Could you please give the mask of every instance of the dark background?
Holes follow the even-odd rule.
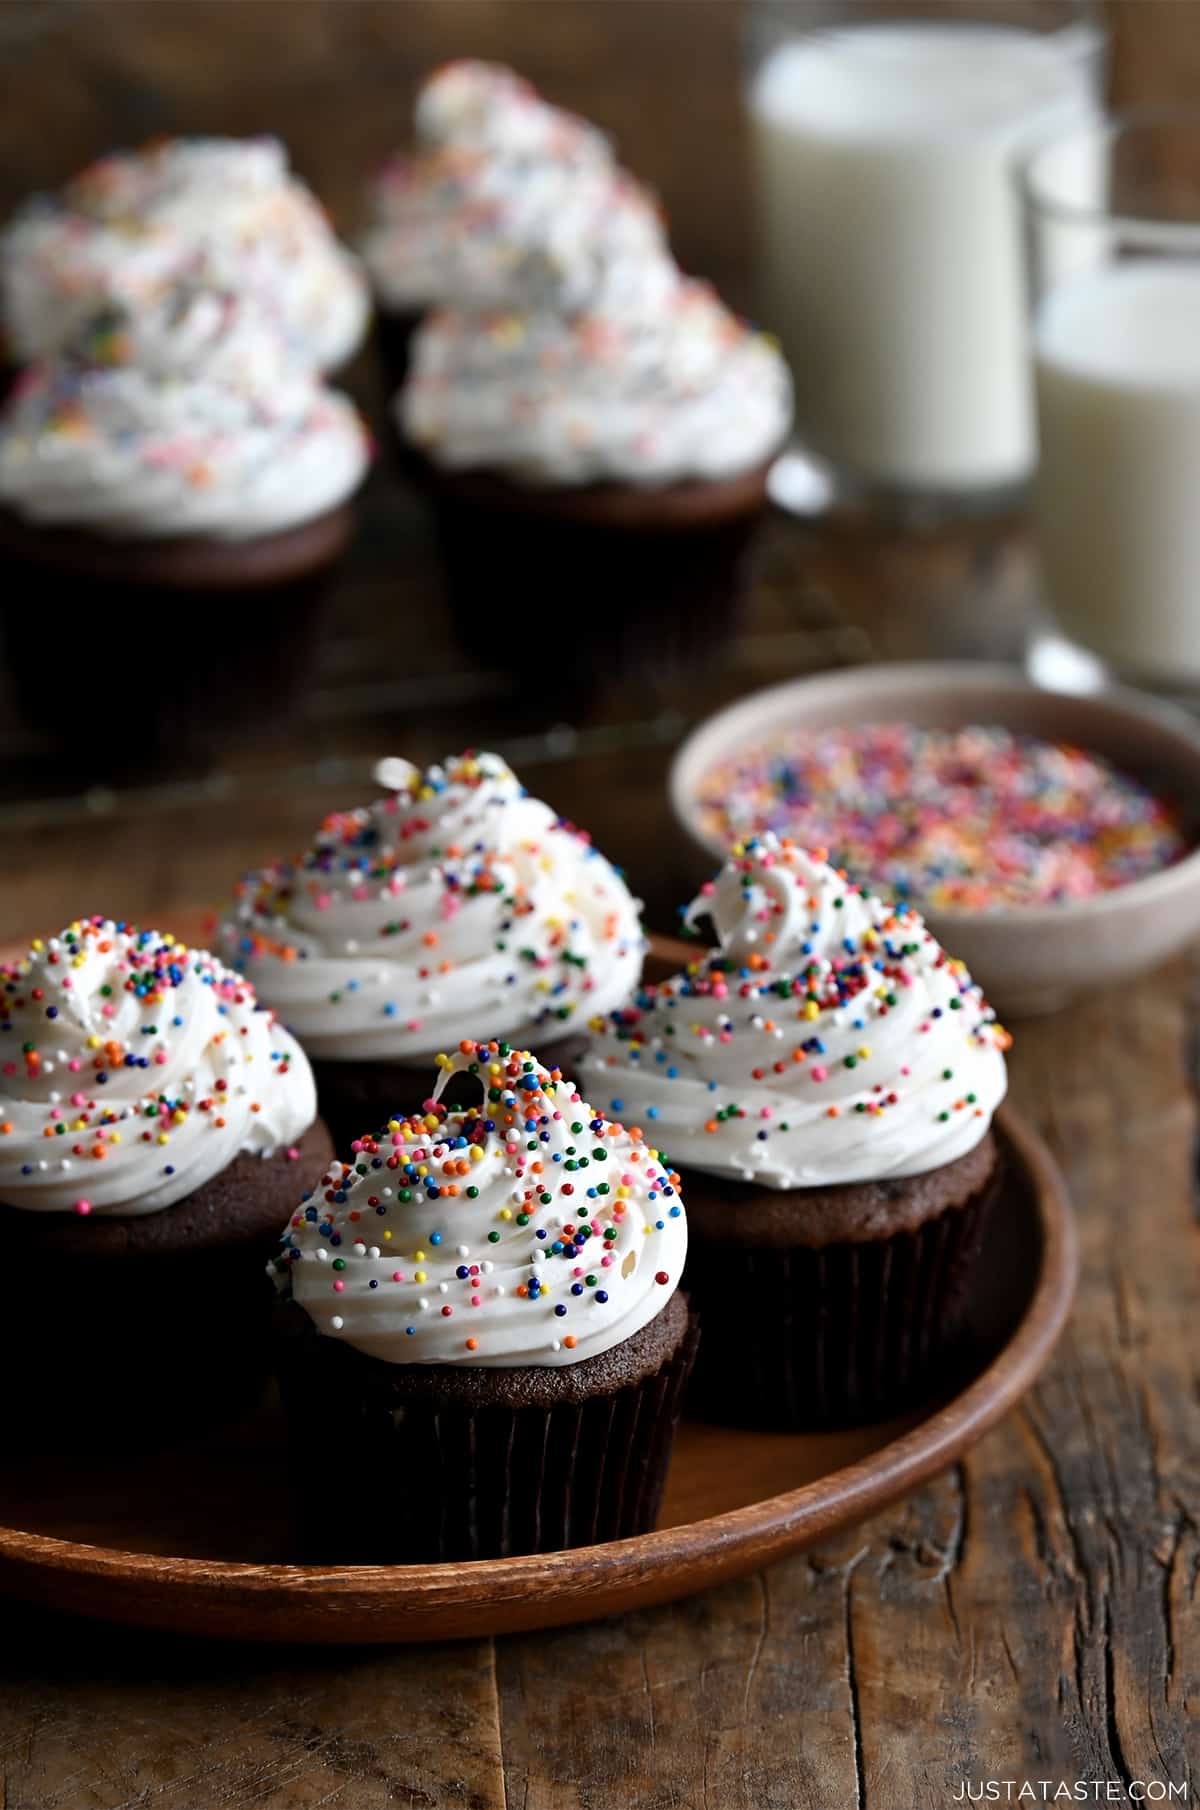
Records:
[[[498,747],[533,789],[593,832],[599,845],[633,872],[658,924],[669,926],[704,865],[674,831],[663,793],[669,756],[688,724],[721,702],[779,678],[863,658],[930,654],[1019,657],[1036,599],[1036,574],[1023,521],[900,529],[861,516],[809,528],[779,519],[765,525],[749,607],[721,645],[705,643],[684,680],[647,662],[584,697],[556,680],[553,624],[538,638],[524,686],[491,668],[487,635],[466,647],[446,617],[425,514],[383,457],[362,499],[362,532],[337,594],[320,660],[302,704],[279,732],[259,733],[253,675],[248,676],[244,723],[207,769],[116,771],[122,710],[82,759],[19,717],[0,670],[0,887],[0,937],[69,918],[80,908],[80,869],[88,874],[91,901],[133,916],[223,897],[233,873],[307,840],[320,813],[370,796],[372,762],[390,752],[425,762],[467,745]],[[98,153],[160,133],[278,133],[347,236],[361,228],[366,173],[407,139],[415,91],[433,65],[456,55],[507,59],[549,94],[613,132],[627,165],[661,192],[679,261],[714,280],[734,306],[752,305],[747,156],[741,97],[745,6],[738,0],[25,0],[0,6],[0,216],[36,189],[56,186]],[[1199,0],[1109,0],[1112,96],[1119,102],[1200,100]],[[97,627],[70,606],[47,627],[46,694],[52,700],[56,659],[113,658]],[[343,378],[379,426],[386,396],[369,349]],[[520,573],[496,573],[496,610],[520,606]]]
[[[344,232],[361,225],[363,174],[406,141],[415,91],[430,67],[453,56],[473,55],[510,61],[560,103],[591,117],[616,136],[625,162],[663,195],[680,262],[717,282],[740,305],[748,304],[745,148],[740,99],[743,0],[107,0],[10,0],[0,8],[0,43],[7,95],[0,116],[0,213],[39,187],[55,186],[97,153],[159,133],[279,133]],[[1194,0],[1110,0],[1101,7],[1114,35],[1112,95],[1119,102],[1200,99],[1200,10]],[[816,0],[813,17],[828,14],[827,0]]]

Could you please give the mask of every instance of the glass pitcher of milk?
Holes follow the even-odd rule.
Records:
[[[839,474],[883,490],[953,499],[1008,493],[1027,482],[1035,465],[1035,440],[1015,163],[1028,142],[1060,123],[1097,115],[1104,38],[1091,7],[1062,0],[957,0],[953,6],[890,5],[884,0],[755,0],[750,9],[749,109],[757,234],[758,314],[779,336],[794,372],[800,440]]]
[[[1049,610],[1070,642],[1097,657],[1112,673],[1166,691],[1200,695],[1200,111],[1127,114],[1060,134],[1031,153],[1020,175],[1029,233],[1034,298],[1033,336],[1041,459],[1035,494],[1037,537]],[[1093,205],[1079,205],[1077,175],[1081,163],[1099,174]]]

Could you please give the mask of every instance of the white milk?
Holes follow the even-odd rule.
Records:
[[[1037,390],[1042,456],[1037,492],[1039,535],[1049,602],[1066,633],[1125,673],[1184,687],[1200,680],[1200,259],[1119,263],[1053,291],[1041,306],[1035,329]]]
[[[1016,29],[961,22],[862,26],[816,34],[773,51],[759,71],[751,92],[764,323],[779,333],[796,377],[798,431],[811,448],[876,482],[963,492],[1022,480],[1033,469],[1035,450],[1021,247],[1012,162],[1028,135],[1093,111],[1094,68],[1079,44]]]

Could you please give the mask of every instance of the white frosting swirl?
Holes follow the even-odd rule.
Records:
[[[593,1012],[614,1009],[633,995],[645,951],[637,907],[620,875],[585,836],[528,795],[500,757],[482,752],[411,775],[391,797],[329,818],[308,853],[247,877],[219,934],[219,948],[288,1022],[311,1056],[422,1062],[480,1026],[513,1042],[560,1037]]]
[[[271,1013],[259,1008],[250,986],[206,952],[191,950],[170,936],[98,918],[78,921],[55,937],[35,942],[24,959],[0,965],[0,1202],[23,1210],[135,1216],[154,1213],[189,1195],[228,1166],[240,1152],[267,1153],[293,1145],[316,1119],[315,1086],[305,1055]]]
[[[443,1056],[435,1103],[449,1072],[479,1073],[484,1104],[462,1111],[435,1107],[357,1141],[350,1162],[336,1165],[292,1219],[276,1269],[278,1282],[303,1307],[319,1330],[387,1363],[560,1367],[585,1361],[630,1338],[662,1311],[679,1282],[687,1246],[686,1220],[675,1177],[637,1132],[607,1122],[582,1101],[576,1087],[523,1051],[501,1056],[496,1045],[465,1043],[453,1058]]]
[[[660,986],[646,986],[631,1009],[594,1024],[596,1035],[581,1065],[585,1085],[604,1110],[627,1114],[646,1127],[681,1166],[784,1190],[917,1175],[962,1157],[982,1139],[1007,1088],[1003,1052],[1009,1041],[962,963],[947,956],[914,909],[869,897],[819,858],[768,834],[735,851],[718,877],[694,902],[688,917],[711,916],[721,947]]]
[[[607,137],[584,121],[545,103],[528,83],[501,66],[463,60],[438,70],[421,91],[416,112],[418,154],[389,161],[371,185],[372,225],[363,243],[364,258],[379,295],[394,309],[417,310],[434,305],[571,309],[587,304],[608,265],[619,260],[657,255],[664,245],[661,221],[652,197],[616,164]]]
[[[568,148],[582,158],[611,162],[611,150],[604,135],[580,117],[546,103],[528,80],[506,65],[464,57],[443,64],[423,83],[414,109],[417,141],[427,148],[459,143],[501,154],[554,155]]]
[[[68,341],[98,306],[114,303],[137,310],[181,278],[200,278],[253,296],[292,340],[300,356],[323,370],[333,368],[351,356],[363,338],[369,308],[365,279],[354,257],[337,241],[316,198],[288,169],[286,149],[275,139],[183,138],[106,156],[84,170],[56,197],[38,197],[23,208],[0,237],[0,304],[10,344],[23,361],[44,356]]]
[[[251,301],[207,288],[183,285],[135,313],[111,312],[94,318],[67,352],[26,372],[0,419],[0,503],[31,523],[64,526],[119,537],[203,536],[236,540],[271,534],[313,519],[345,501],[362,479],[369,460],[368,438],[351,402],[290,357],[286,343]]]
[[[706,283],[685,279],[668,257],[662,256],[615,264],[586,312],[479,315],[451,311],[429,317],[415,338],[411,371],[397,407],[405,436],[436,464],[453,469],[488,468],[532,483],[579,484],[616,480],[651,485],[738,475],[768,460],[784,442],[791,421],[791,388],[786,366],[772,341],[736,320]]]

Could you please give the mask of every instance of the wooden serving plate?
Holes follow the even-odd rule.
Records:
[[[1064,1184],[1043,1142],[1007,1107],[996,1122],[1009,1159],[1007,1195],[991,1219],[970,1343],[956,1378],[940,1399],[903,1418],[838,1434],[766,1434],[685,1422],[680,1431],[659,1529],[638,1538],[546,1555],[422,1567],[307,1567],[283,1563],[290,1520],[280,1411],[271,1396],[240,1423],[152,1457],[97,1459],[8,1458],[0,1478],[0,1591],[60,1609],[177,1632],[291,1642],[394,1642],[469,1637],[555,1625],[617,1613],[704,1589],[852,1526],[946,1468],[1015,1404],[1043,1368],[1069,1312],[1078,1267],[1075,1236]],[[678,961],[678,945],[656,943],[655,967]],[[178,931],[195,935],[198,918],[179,914]]]

